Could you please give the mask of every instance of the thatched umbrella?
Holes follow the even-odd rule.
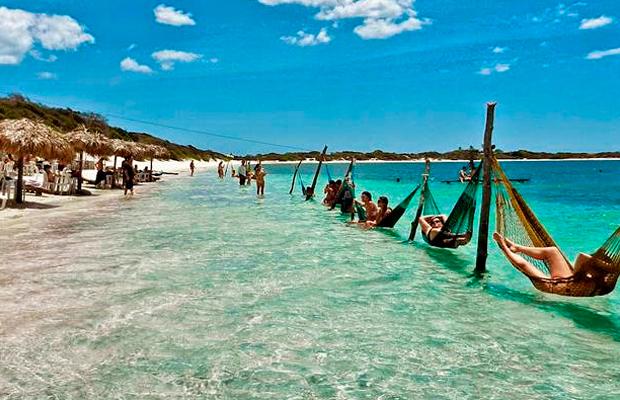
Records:
[[[79,164],[79,169],[78,192],[81,192],[83,163],[83,158],[84,152],[92,155],[101,156],[106,156],[113,153],[113,148],[110,139],[109,139],[101,133],[89,130],[86,126],[80,125],[79,127],[66,134],[67,140],[75,150],[79,152],[80,157]]]
[[[15,199],[16,203],[22,203],[24,157],[31,154],[45,157],[51,159],[60,159],[64,160],[73,158],[74,153],[73,149],[60,132],[42,123],[33,121],[25,118],[17,120],[6,120],[0,121],[0,148],[17,156],[18,177],[16,182]]]
[[[146,145],[147,149],[147,155],[150,159],[150,181],[152,181],[153,165],[153,160],[156,158],[162,160],[168,160],[170,157],[170,153],[167,148],[157,145],[150,144]]]

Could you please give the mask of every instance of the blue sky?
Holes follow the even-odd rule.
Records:
[[[150,126],[118,117],[140,120],[309,149],[330,145],[330,149],[409,151],[444,150],[481,144],[485,101],[497,100],[495,142],[499,148],[556,151],[620,151],[620,2],[613,0],[565,2],[546,0],[529,1],[385,0],[335,0],[117,1],[39,0],[35,2],[3,0],[0,6],[0,93],[19,92],[37,101],[105,114],[111,123],[130,130],[145,131],[181,143],[233,153],[284,151],[288,149],[228,140],[201,134]]]

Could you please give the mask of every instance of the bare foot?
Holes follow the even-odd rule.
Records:
[[[499,232],[494,232],[493,234],[493,238],[500,246],[513,252],[513,253],[517,253],[518,252],[518,248],[516,244],[498,233]]]
[[[494,232],[492,236],[493,236],[493,238],[497,243],[501,245],[505,245],[504,238],[498,232]]]

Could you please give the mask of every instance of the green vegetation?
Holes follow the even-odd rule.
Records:
[[[84,113],[68,109],[54,108],[35,103],[20,95],[13,95],[0,99],[0,119],[11,119],[28,118],[41,121],[61,131],[66,132],[75,129],[78,125],[83,124],[94,130],[99,131],[111,138],[116,138],[129,141],[163,146],[170,151],[172,159],[178,160],[187,159],[207,160],[213,158],[227,159],[225,155],[213,151],[198,149],[192,146],[179,145],[156,137],[146,133],[130,132],[120,128],[109,126],[105,119],[98,114]]]
[[[417,153],[394,153],[377,150],[368,153],[347,151],[330,153],[325,157],[328,161],[354,158],[358,160],[371,160],[375,159],[380,160],[396,161],[417,160],[427,158],[449,160],[467,160],[471,158],[477,160],[481,158],[482,152],[476,149],[471,148],[466,150],[460,149],[443,153],[430,151]],[[559,153],[535,152],[525,150],[509,151],[503,151],[499,149],[495,149],[495,154],[498,159],[530,159],[534,160],[539,159],[553,159],[620,158],[620,152],[582,153],[569,153],[563,152]],[[296,152],[281,154],[273,153],[265,154],[249,155],[246,157],[269,161],[292,161],[309,158],[317,158],[320,152],[316,152]]]

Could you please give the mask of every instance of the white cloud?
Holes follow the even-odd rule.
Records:
[[[153,72],[149,66],[139,64],[134,58],[127,57],[120,62],[120,67],[122,71],[126,71],[147,74],[149,74]]]
[[[508,71],[510,69],[510,65],[508,64],[496,64],[494,68],[495,70],[495,71],[500,73]]]
[[[354,28],[355,33],[364,39],[384,39],[404,32],[422,29],[422,25],[431,24],[430,20],[422,20],[418,18],[413,6],[415,0],[257,0],[262,4],[273,6],[284,4],[295,4],[319,9],[314,18],[321,20],[327,20],[336,22],[343,19],[363,19],[363,23]]]
[[[199,59],[203,56],[195,53],[173,50],[163,50],[152,53],[152,57],[159,63],[162,70],[168,71],[173,69],[176,62],[190,63]]]
[[[46,57],[39,51],[35,49],[34,49],[29,52],[29,53],[34,59],[39,61],[51,63],[55,62],[59,59],[56,55],[52,54]]]
[[[478,74],[487,76],[492,74],[493,73],[502,73],[507,71],[510,70],[510,64],[503,63],[499,63],[492,67],[485,67],[478,71]]]
[[[127,51],[131,51],[137,47],[137,44],[133,43],[132,44],[128,46]]]
[[[493,53],[498,54],[504,53],[507,49],[506,47],[501,47],[497,46],[492,49],[492,51]]]
[[[57,79],[57,75],[53,73],[49,72],[40,72],[38,73],[37,74],[37,78],[41,80],[53,80]]]
[[[586,59],[592,60],[599,59],[609,56],[620,55],[620,48],[613,48],[615,49],[610,49],[602,51],[594,51],[589,53],[586,57]]]
[[[284,36],[280,38],[287,44],[303,47],[311,46],[315,46],[321,44],[325,44],[330,42],[331,38],[328,34],[326,29],[322,28],[316,35],[304,32],[305,31],[298,31],[296,36]]]
[[[191,26],[196,25],[195,21],[192,18],[190,13],[186,13],[180,10],[176,10],[175,8],[160,4],[154,10],[155,17],[157,22],[163,24],[177,26]]]
[[[211,63],[219,63],[220,60],[217,58],[210,58],[209,61]]]
[[[582,19],[579,29],[584,30],[592,29],[596,29],[613,23],[613,18],[602,15],[597,18],[586,19]]]
[[[10,9],[6,7],[0,7],[0,64],[6,64],[15,65],[21,63],[25,55],[37,44],[47,50],[74,50],[84,43],[94,43],[94,37],[86,32],[84,27],[71,17],[58,15],[37,14],[18,9]]]
[[[390,19],[377,19],[371,18],[364,20],[364,24],[354,28],[354,32],[364,39],[385,39],[401,33],[407,31],[419,30],[422,29],[422,25],[426,23],[414,17],[411,17],[401,22],[397,23]]]

